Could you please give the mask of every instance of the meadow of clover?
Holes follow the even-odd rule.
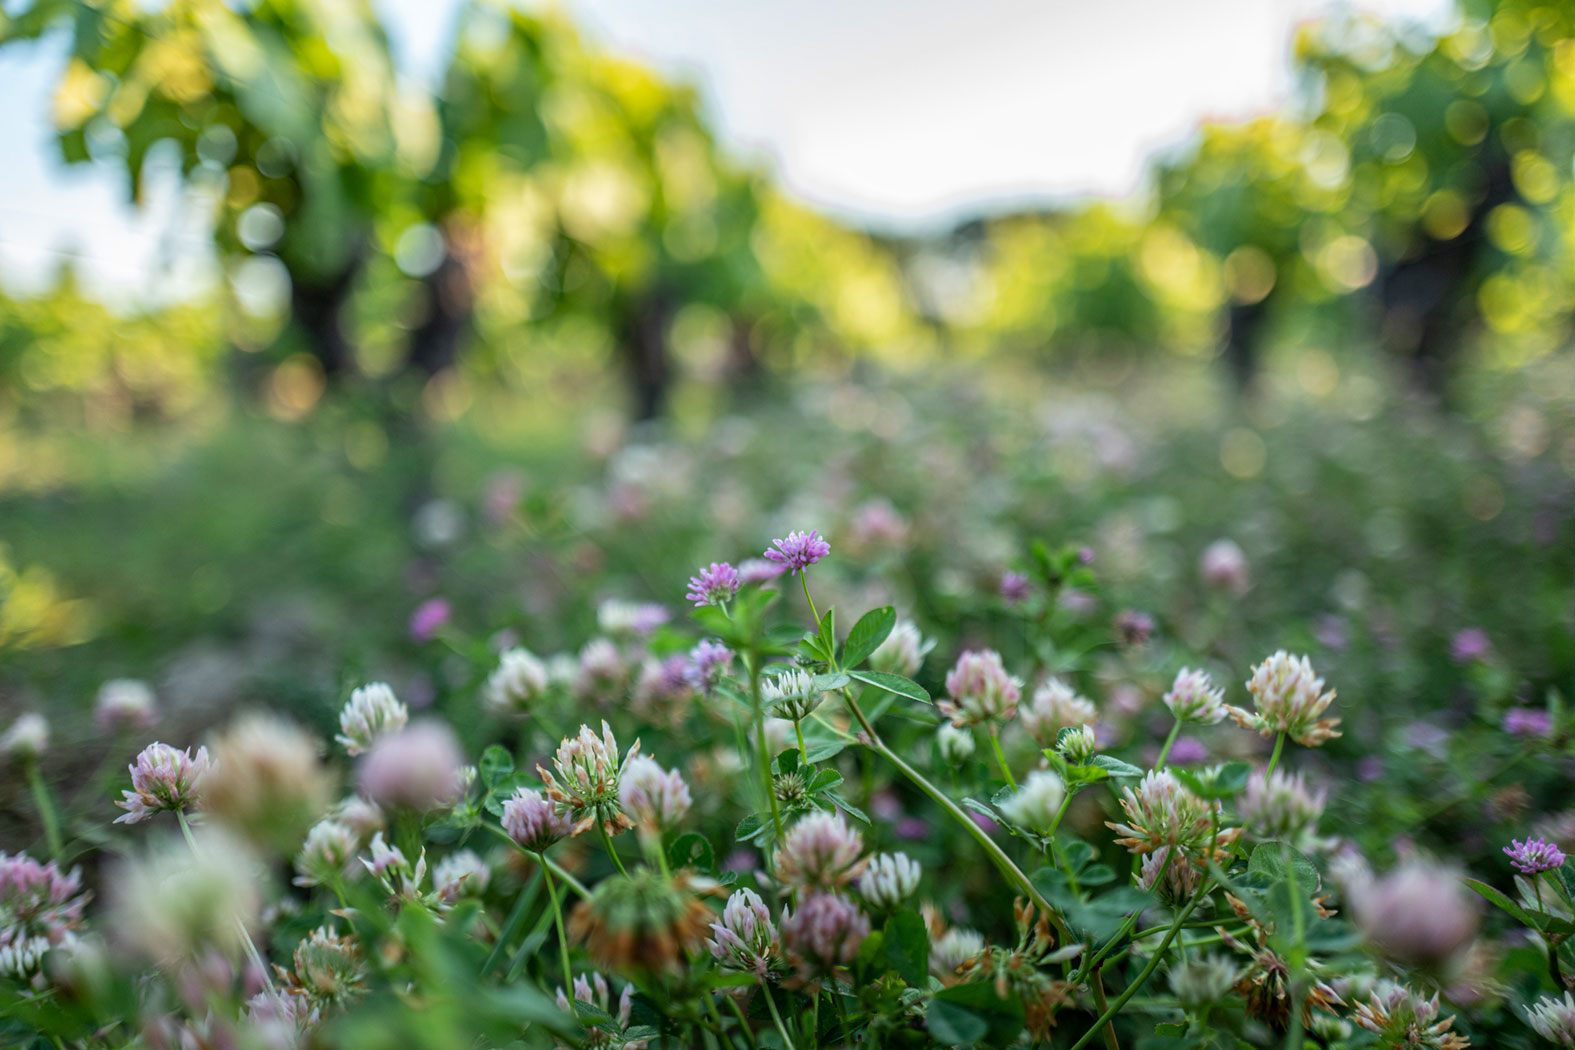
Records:
[[[696,92],[589,42],[564,12],[486,0],[459,5],[443,71],[427,88],[400,74],[374,6],[354,0],[25,0],[0,6],[0,57],[49,69],[55,160],[110,176],[137,201],[161,184],[205,219],[196,247],[213,280],[176,297],[106,302],[65,253],[44,284],[0,293],[0,1045],[30,1050],[1084,1048],[1143,1050],[1575,1047],[1575,390],[1575,7],[1547,0],[1469,0],[1431,27],[1335,13],[1298,31],[1295,104],[1252,120],[1208,123],[1157,160],[1136,197],[989,214],[944,233],[875,233],[815,211],[717,140]]]

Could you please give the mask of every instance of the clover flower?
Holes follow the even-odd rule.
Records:
[[[597,611],[598,626],[606,634],[617,637],[645,637],[670,620],[671,612],[659,603],[647,602],[632,602],[616,599],[610,599],[601,603]]]
[[[930,972],[943,981],[955,975],[958,969],[972,960],[985,950],[987,944],[982,934],[972,929],[953,927],[932,942],[930,956]]]
[[[1555,844],[1538,837],[1528,839],[1524,842],[1512,839],[1512,845],[1503,847],[1503,852],[1511,857],[1512,866],[1521,873],[1527,875],[1536,875],[1545,871],[1555,870],[1562,866],[1566,858],[1565,853]]]
[[[814,891],[806,896],[796,911],[784,914],[780,930],[781,942],[788,961],[794,966],[798,979],[808,985],[816,985],[822,979],[832,977],[837,969],[852,963],[871,929],[869,920],[848,897],[836,892]]]
[[[808,716],[824,699],[824,692],[816,686],[814,676],[798,669],[789,669],[781,674],[762,680],[760,689],[762,698],[767,708],[773,716],[785,718],[797,722]]]
[[[335,934],[325,926],[319,926],[298,944],[292,955],[293,973],[288,975],[288,987],[304,995],[316,1007],[341,1006],[362,994],[366,987],[366,966],[358,943],[353,936]]]
[[[899,619],[888,636],[869,656],[869,666],[874,670],[912,678],[921,668],[924,658],[935,646],[936,642],[924,638],[916,625],[907,620]]]
[[[641,830],[659,837],[661,832],[672,829],[681,821],[692,805],[689,788],[678,770],[665,770],[649,756],[639,755],[625,762],[619,781],[619,803]]]
[[[94,714],[96,724],[105,731],[128,729],[148,729],[156,720],[158,715],[155,697],[152,688],[144,681],[132,679],[113,679],[103,683],[96,694]]]
[[[126,863],[108,883],[112,899],[112,930],[126,948],[162,965],[188,960],[214,948],[232,960],[240,955],[249,929],[257,925],[263,902],[260,865],[246,843],[218,827],[198,828],[191,847],[177,836],[163,839],[146,854]]]
[[[613,1018],[617,1026],[617,1032],[609,1031],[602,1027],[591,1027],[586,1030],[584,1046],[598,1050],[647,1050],[647,1040],[627,1040],[621,1034],[630,1027],[633,985],[625,985],[614,1008],[608,983],[600,973],[592,973],[589,978],[584,974],[573,979],[572,993],[574,1000],[596,1007]],[[556,1003],[560,1009],[573,1015],[570,1000],[560,985],[556,992]]]
[[[530,708],[544,697],[549,687],[548,667],[535,655],[526,649],[515,647],[504,651],[500,656],[498,665],[489,676],[483,691],[483,701],[488,710],[500,716],[527,714]]]
[[[374,682],[355,689],[341,712],[339,721],[341,733],[334,738],[352,757],[369,750],[378,737],[397,732],[404,728],[408,720],[408,710],[386,683]]]
[[[1061,729],[1091,724],[1097,723],[1097,712],[1093,703],[1077,693],[1060,678],[1051,677],[1036,689],[1030,702],[1021,708],[1021,722],[1032,738],[1042,747],[1054,747]]]
[[[358,777],[359,790],[365,797],[381,806],[425,812],[450,806],[464,795],[463,755],[452,731],[444,723],[428,720],[415,722],[399,732],[381,738],[361,761]]]
[[[1313,844],[1326,799],[1326,792],[1309,790],[1302,773],[1288,774],[1283,770],[1277,770],[1270,774],[1256,772],[1249,778],[1237,805],[1237,814],[1248,831],[1258,839],[1280,839],[1301,850],[1308,850]]]
[[[199,747],[195,754],[156,741],[142,750],[129,768],[133,790],[122,792],[124,798],[116,804],[128,812],[116,819],[115,823],[136,823],[147,819],[160,810],[182,811],[199,808],[201,803],[201,782],[211,766],[207,747]]]
[[[1243,594],[1250,588],[1250,571],[1246,556],[1239,545],[1229,539],[1220,539],[1211,544],[1203,551],[1199,561],[1199,574],[1206,586],[1238,596]]]
[[[1086,764],[1098,750],[1097,736],[1092,726],[1082,725],[1062,730],[1057,736],[1056,749],[1061,756],[1073,764]]]
[[[1476,627],[1461,629],[1451,640],[1451,659],[1458,664],[1467,664],[1483,660],[1493,651],[1491,641],[1485,631]]]
[[[643,661],[631,696],[632,709],[642,720],[650,722],[665,722],[676,726],[681,722],[687,710],[686,702],[692,698],[694,691],[690,684],[689,660],[684,654],[675,654],[661,660],[651,657]]]
[[[1022,572],[1008,570],[1001,574],[998,584],[998,592],[1003,599],[1010,603],[1019,603],[1026,600],[1032,593],[1031,582],[1028,576]]]
[[[1383,1045],[1431,1050],[1464,1050],[1470,1046],[1469,1040],[1450,1031],[1456,1018],[1452,1015],[1439,1019],[1439,998],[1436,993],[1429,999],[1396,982],[1384,980],[1379,982],[1366,1002],[1356,1002],[1352,1018],[1358,1025],[1383,1037]]]
[[[212,740],[213,762],[202,782],[204,809],[257,844],[266,844],[285,852],[295,851],[306,828],[329,806],[334,786],[321,760],[321,741],[297,725],[276,715],[258,712],[241,715]]]
[[[1162,697],[1163,702],[1177,720],[1185,723],[1213,725],[1224,719],[1227,713],[1223,689],[1215,688],[1206,671],[1188,669],[1184,667],[1178,672],[1170,689]]]
[[[0,756],[17,759],[35,759],[48,747],[50,727],[43,715],[35,712],[21,714],[0,738]]]
[[[408,625],[409,632],[412,639],[419,642],[429,641],[450,621],[452,614],[452,607],[445,598],[432,598],[421,603],[412,613]]]
[[[25,853],[11,855],[0,851],[0,976],[26,978],[38,970],[43,955],[52,948],[73,942],[91,894],[82,890],[80,869],[62,873],[55,862],[41,863]]]
[[[685,597],[697,607],[712,605],[720,606],[735,598],[740,585],[739,571],[727,562],[714,562],[699,569],[697,575],[689,578],[689,590]]]
[[[575,833],[574,823],[563,803],[550,799],[540,792],[521,787],[503,803],[501,822],[505,831],[514,842],[529,852],[541,853],[563,839]]]
[[[993,650],[963,651],[945,680],[948,696],[938,701],[937,708],[956,726],[1001,722],[1011,719],[1016,713],[1023,683],[1006,672],[999,654]]]
[[[778,949],[777,932],[769,911],[759,896],[752,890],[745,888],[736,891],[730,896],[723,910],[720,922],[711,923],[712,936],[707,942],[707,947],[722,969],[746,973],[762,978],[767,976]]]
[[[373,837],[368,847],[369,856],[361,858],[361,863],[383,886],[390,895],[405,902],[435,906],[440,903],[426,894],[422,887],[427,875],[427,861],[424,846],[413,863],[402,850],[387,843],[380,830]]]
[[[361,846],[361,836],[352,826],[332,818],[320,821],[312,826],[295,861],[297,875],[293,881],[298,886],[307,887],[328,883],[347,876],[353,870],[351,864]]]
[[[1188,900],[1201,887],[1204,876],[1204,869],[1180,851],[1171,859],[1171,846],[1160,846],[1141,859],[1138,881],[1143,889],[1157,892],[1172,902],[1182,902]]]
[[[790,571],[788,565],[761,558],[743,560],[738,567],[741,584],[757,584],[766,583],[777,579]]]
[[[1227,705],[1226,711],[1238,725],[1254,730],[1267,737],[1283,732],[1305,746],[1314,747],[1342,734],[1335,728],[1341,720],[1320,718],[1335,698],[1335,690],[1324,691],[1324,681],[1315,674],[1306,656],[1292,656],[1281,649],[1258,665],[1246,685],[1255,702],[1255,711]]]
[[[1551,717],[1545,709],[1526,707],[1515,707],[1507,710],[1504,715],[1502,726],[1504,731],[1510,735],[1524,737],[1547,737],[1551,735],[1552,729]]]
[[[576,907],[568,922],[570,935],[585,942],[588,953],[600,966],[619,971],[671,975],[679,972],[687,956],[701,949],[713,915],[696,893],[713,891],[717,884],[686,871],[672,877],[640,867],[628,875],[602,879]]]
[[[1214,832],[1214,822],[1221,808],[1218,803],[1204,800],[1182,785],[1169,769],[1147,772],[1136,788],[1124,787],[1120,801],[1126,822],[1106,822],[1106,826],[1118,833],[1117,843],[1137,854],[1149,853],[1163,846],[1178,847],[1189,853],[1206,851]],[[1222,847],[1234,841],[1242,829],[1230,828],[1220,830],[1215,846]]]
[[[604,719],[600,738],[587,725],[582,725],[577,736],[562,739],[553,758],[556,777],[538,765],[537,770],[546,787],[548,797],[568,807],[575,822],[573,833],[577,835],[598,824],[611,836],[634,826],[621,807],[619,800],[619,782],[622,769],[639,751],[640,743],[638,738],[620,760],[616,738]]]
[[[864,871],[868,861],[862,857],[864,845],[862,835],[846,823],[840,814],[816,811],[807,815],[788,828],[773,857],[773,868],[779,881],[790,887],[831,889],[848,884]]]
[[[819,534],[817,529],[807,532],[791,531],[786,538],[773,540],[773,546],[764,552],[764,558],[784,567],[786,571],[801,573],[830,553],[830,546]]]
[[[1387,958],[1406,965],[1435,966],[1448,962],[1466,948],[1476,935],[1480,917],[1473,900],[1467,897],[1453,872],[1430,862],[1414,860],[1405,862],[1383,877],[1358,881],[1348,892],[1353,917],[1369,942]]]
[[[1575,1047],[1575,998],[1566,990],[1562,997],[1543,996],[1527,1011],[1526,1020],[1538,1035],[1562,1047]]]
[[[1114,618],[1112,626],[1120,643],[1124,646],[1134,648],[1147,644],[1157,626],[1153,617],[1146,613],[1134,610],[1123,610]]]
[[[689,653],[688,681],[698,691],[709,695],[733,661],[733,652],[719,642],[707,639],[699,642]]]
[[[446,901],[453,901],[461,897],[481,897],[485,892],[491,880],[491,868],[481,856],[469,849],[462,849],[451,854],[438,863],[433,871],[433,883],[438,895]]]
[[[580,651],[574,686],[576,693],[583,698],[606,699],[619,692],[626,686],[629,670],[619,649],[610,639],[598,637],[590,640]]]
[[[1054,825],[1066,796],[1065,786],[1059,775],[1047,770],[1034,770],[1012,795],[999,804],[1000,812],[1019,827],[1047,835]]]
[[[977,744],[970,729],[952,725],[949,721],[941,724],[937,731],[937,741],[942,757],[948,762],[954,765],[960,765],[975,753]]]
[[[858,893],[866,903],[877,909],[890,910],[897,908],[917,891],[922,872],[921,866],[902,852],[878,854],[871,858],[868,866],[857,882]]]
[[[1184,1008],[1195,1010],[1221,1001],[1233,991],[1240,977],[1240,968],[1230,957],[1219,953],[1204,953],[1174,962],[1169,969],[1169,983],[1173,993]]]

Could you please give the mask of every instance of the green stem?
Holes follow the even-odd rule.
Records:
[[[1165,767],[1170,752],[1179,734],[1182,723],[1178,718],[1174,723],[1170,732],[1162,747],[1154,768],[1159,771]]]
[[[795,718],[794,725],[800,755],[801,763],[807,763],[807,750],[801,726],[801,720]]]
[[[1162,961],[1168,948],[1188,916],[1207,895],[1204,888],[1200,888],[1169,928],[1162,943],[1137,977],[1100,1016],[1093,1025],[1069,1050],[1081,1050],[1101,1031],[1143,985]]]
[[[780,841],[784,833],[780,810],[773,785],[769,752],[766,736],[764,707],[760,696],[760,667],[758,654],[752,653],[749,660],[751,696],[757,733],[758,763],[763,788],[771,815],[776,841]]]
[[[730,1048],[736,1046],[735,1041],[727,1037],[723,1020],[715,1004],[713,993],[708,990],[704,993],[704,1001],[712,1021],[718,1042],[724,1044]]]
[[[507,918],[482,969],[483,974],[489,973],[505,951],[507,945],[519,932],[524,923],[525,916],[533,902],[545,868],[543,872],[535,875],[523,885]],[[341,896],[341,907],[344,902]]]
[[[1266,777],[1272,774],[1275,770],[1281,757],[1286,736],[1285,732],[1281,731],[1277,736],[1276,741],[1265,775]]]
[[[807,586],[807,574],[804,570],[800,570],[798,574],[800,577],[803,593],[809,606],[817,632],[821,621],[814,603]]]
[[[62,841],[56,812],[48,788],[43,779],[39,763],[36,757],[27,759],[27,773],[30,786],[43,825],[51,859],[58,859],[62,850]]]
[[[598,822],[598,828],[607,853],[620,873],[626,877],[628,874],[615,848],[611,837],[606,828],[605,824]]]
[[[1118,930],[1093,957],[1085,959],[1084,963],[1080,966],[1074,983],[1080,983],[1114,948],[1117,943],[1128,936],[1135,925],[1140,913],[1135,911],[1124,920],[1122,925]],[[1161,885],[1176,854],[1176,847],[1167,848],[1166,857],[1152,885],[1157,888]]]
[[[989,730],[991,741],[997,761],[1008,785],[1014,792],[1017,788],[1017,784],[1006,760],[1000,741],[997,727],[992,723]]]
[[[565,932],[561,905],[553,879],[544,854],[538,852],[535,855],[541,866],[545,879],[545,884],[552,907],[559,945],[560,960],[563,973],[565,994],[572,1002],[573,990],[572,973],[567,940]]]
[[[790,1036],[776,1005],[769,986],[766,979],[762,977],[759,981],[762,992],[770,1014],[786,1050],[795,1050],[793,1041]]]
[[[573,875],[559,864],[543,854],[542,859],[545,867],[555,874],[582,898],[589,898],[591,894],[588,888]]]
[[[1094,973],[1092,985],[1097,1009],[1104,1013],[1108,1012],[1108,1005],[1104,988],[1101,969]],[[1120,1050],[1113,1024],[1113,1020],[1107,1020],[1103,1029],[1107,1050]]]
[[[751,1026],[736,996],[724,994],[723,999],[728,1003],[738,1020],[740,1029],[752,1050],[758,1050],[758,1042]]]

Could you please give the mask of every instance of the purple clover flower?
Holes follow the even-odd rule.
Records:
[[[409,622],[409,633],[415,641],[422,642],[430,640],[450,620],[452,610],[449,602],[441,598],[433,598],[424,602],[413,612]]]
[[[1016,571],[1007,571],[1002,573],[998,585],[999,593],[1004,600],[1015,603],[1025,601],[1031,594],[1031,581],[1026,574]]]
[[[698,643],[689,653],[688,680],[692,688],[708,695],[731,663],[734,653],[719,642],[707,639]]]
[[[1525,707],[1516,707],[1506,711],[1502,723],[1504,731],[1510,735],[1526,737],[1548,737],[1552,728],[1550,715],[1544,709]]]
[[[1503,847],[1503,852],[1511,858],[1512,866],[1524,875],[1535,875],[1545,871],[1555,870],[1561,867],[1567,857],[1556,844],[1547,841],[1541,836],[1524,841],[1512,840],[1512,845]]]
[[[1483,660],[1489,655],[1492,649],[1491,641],[1485,631],[1477,627],[1469,627],[1458,632],[1451,640],[1451,658],[1455,663],[1463,665]]]
[[[689,591],[686,596],[695,606],[720,605],[735,598],[740,585],[739,571],[727,562],[713,562],[699,570],[698,574],[689,579]]]
[[[741,584],[761,584],[770,582],[779,578],[788,571],[787,566],[761,558],[751,558],[741,562],[738,568]]]
[[[1209,752],[1207,746],[1198,738],[1191,736],[1181,736],[1174,742],[1169,757],[1170,764],[1185,766],[1203,763],[1209,758]]]
[[[773,540],[773,548],[764,551],[764,558],[783,566],[788,571],[801,573],[830,553],[830,544],[820,537],[818,530],[790,532],[786,538]]]

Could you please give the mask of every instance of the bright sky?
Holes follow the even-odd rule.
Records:
[[[1330,0],[875,0],[564,0],[568,8],[604,45],[699,85],[724,141],[744,155],[767,162],[791,193],[849,219],[890,229],[934,228],[996,205],[1087,195],[1127,195],[1139,187],[1146,158],[1181,141],[1203,117],[1243,117],[1280,105],[1291,89],[1288,47],[1296,23],[1336,7]],[[59,164],[48,118],[51,87],[65,59],[62,40],[6,50],[0,63],[0,226],[0,284],[12,289],[45,286],[62,259],[75,257],[95,292],[120,300],[186,294],[211,277],[202,231],[185,221],[170,177],[155,181],[148,207],[133,213],[113,172]],[[458,0],[374,0],[386,14],[402,62],[412,77],[434,77],[441,66]],[[1441,20],[1453,6],[1446,0],[1363,0],[1356,6],[1388,16]]]

